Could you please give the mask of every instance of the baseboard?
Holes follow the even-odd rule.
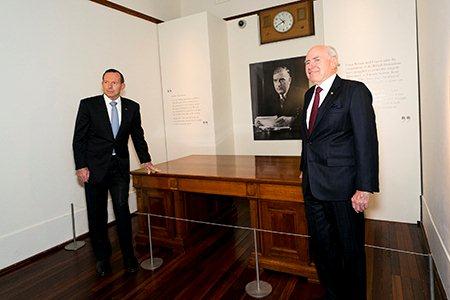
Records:
[[[7,274],[15,271],[42,258],[55,252],[60,250],[62,248],[67,244],[73,241],[72,237],[71,239],[64,242],[51,248],[20,261],[6,267],[2,269],[0,269],[0,277]],[[77,240],[80,241],[85,239],[88,235],[88,233],[86,233],[81,235],[77,236]],[[108,226],[112,226],[115,222],[111,222]]]
[[[439,279],[443,291],[441,291],[447,295],[450,295],[450,256],[449,252],[446,248],[443,240],[437,228],[432,215],[429,210],[428,204],[425,198],[426,197],[422,197],[422,204],[423,217],[422,228],[427,239],[428,246],[430,250],[434,263],[436,270],[436,274]]]
[[[0,237],[0,275],[6,269],[11,266],[18,264],[38,255],[65,244],[73,239],[72,226],[72,220],[70,210],[68,213],[49,219],[40,222],[17,231],[4,235]],[[85,235],[88,231],[87,215],[85,207],[75,207],[74,211],[77,236]],[[131,212],[135,212],[137,207],[136,202],[136,194],[133,190],[129,195],[129,204]],[[111,200],[109,200],[108,207],[109,223],[115,220]]]

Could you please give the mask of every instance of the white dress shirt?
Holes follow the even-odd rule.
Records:
[[[320,97],[319,103],[319,107],[323,102],[331,87],[337,74],[333,74],[333,75],[329,77],[319,85],[322,89],[322,90],[319,95]],[[306,120],[307,128],[309,128],[309,121],[312,108],[314,100],[315,91],[314,89],[314,92],[308,106],[307,111]],[[315,90],[317,88],[318,87],[316,86]]]

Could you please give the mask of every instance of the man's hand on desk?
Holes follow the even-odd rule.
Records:
[[[157,173],[158,173],[161,171],[153,165],[152,162],[147,162],[142,164],[142,167],[145,168],[148,174]]]

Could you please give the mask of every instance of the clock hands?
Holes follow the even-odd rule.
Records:
[[[276,24],[275,25],[276,29],[277,28],[281,25],[285,23],[285,22],[286,21],[282,20]]]
[[[282,33],[286,32],[292,28],[293,24],[293,17],[291,13],[286,11],[282,11],[275,15],[275,16],[273,20],[273,27],[277,32]]]
[[[282,20],[276,24],[275,27],[277,27],[281,24],[284,24],[285,22],[286,21]]]

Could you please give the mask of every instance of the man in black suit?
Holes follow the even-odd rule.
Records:
[[[125,87],[124,78],[120,72],[114,69],[108,69],[102,76],[102,87],[104,94],[81,100],[76,120],[73,141],[73,146],[76,174],[81,184],[84,184],[88,215],[89,233],[97,263],[96,268],[98,275],[104,276],[112,271],[109,260],[111,255],[111,246],[109,241],[107,224],[108,216],[107,210],[108,190],[111,195],[115,215],[120,246],[126,271],[133,273],[138,271],[138,262],[134,253],[132,237],[131,218],[128,203],[129,186],[130,180],[129,171],[130,165],[128,147],[129,135],[131,137],[139,159],[148,172],[156,172],[156,168],[152,164],[141,123],[139,104],[129,99],[121,98],[120,94]]]
[[[292,77],[288,68],[283,66],[284,67],[278,67],[274,70],[273,75],[273,81],[274,89],[276,93],[276,97],[268,106],[270,110],[274,112],[278,117],[275,121],[275,126],[281,127],[286,126],[291,127],[294,123],[299,114],[300,108],[298,100],[294,98],[296,96],[292,89],[291,90]]]
[[[303,180],[303,190],[312,257],[316,264],[320,280],[326,289],[326,299],[366,299],[366,285],[364,219],[364,211],[368,206],[370,193],[379,192],[378,173],[378,141],[371,93],[364,84],[360,82],[342,79],[337,75],[338,59],[336,51],[331,46],[315,46],[308,51],[305,62],[306,76],[315,85],[306,92],[301,128],[302,144],[301,168]]]

